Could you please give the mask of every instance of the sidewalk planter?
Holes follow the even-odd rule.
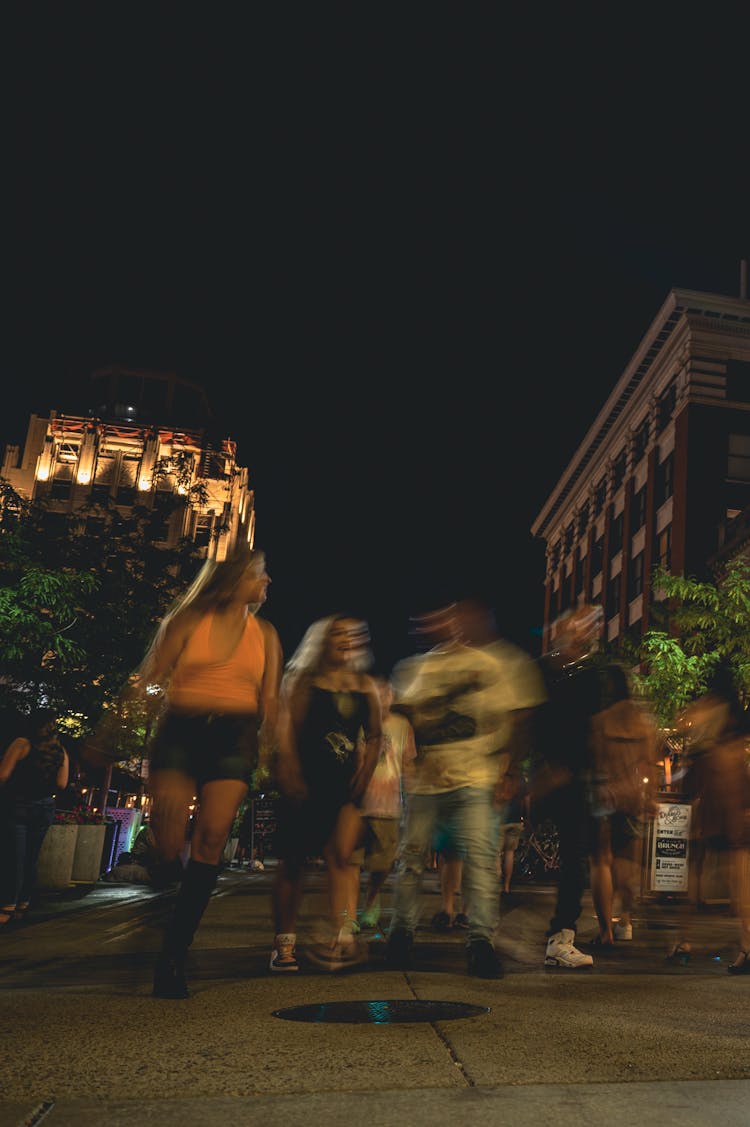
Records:
[[[57,889],[68,888],[72,882],[73,866],[79,829],[84,828],[74,824],[52,824],[44,838],[38,860],[36,886],[41,889]]]
[[[97,825],[91,824],[82,824],[77,827],[78,833],[75,847],[71,878],[73,882],[94,883],[98,881],[101,872],[102,858],[107,827],[105,823]]]

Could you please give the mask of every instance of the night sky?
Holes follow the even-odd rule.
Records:
[[[672,286],[739,295],[740,260],[750,253],[747,92],[740,34],[695,26],[681,10],[680,44],[668,20],[601,25],[568,14],[551,25],[538,9],[485,8],[287,9],[261,14],[252,7],[111,6],[37,6],[9,32],[11,126],[5,140],[4,270],[7,292],[2,359],[6,404],[0,441],[22,441],[29,412],[67,409],[65,390],[109,362],[173,371],[206,385],[220,431],[235,439],[256,491],[258,545],[266,550],[273,583],[265,611],[290,655],[310,620],[341,608],[369,618],[377,661],[384,669],[413,650],[408,615],[451,594],[479,594],[495,606],[503,633],[534,652],[542,619],[543,546],[531,540],[530,526]]]

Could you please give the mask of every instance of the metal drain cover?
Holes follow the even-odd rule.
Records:
[[[300,1006],[274,1011],[272,1015],[286,1020],[311,1023],[389,1024],[402,1023],[433,1022],[473,1017],[489,1013],[491,1008],[463,1003],[446,1001],[390,1000],[373,1000],[326,1003]]]

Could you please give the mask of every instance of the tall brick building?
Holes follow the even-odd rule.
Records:
[[[746,266],[744,262],[738,298],[679,289],[670,291],[636,351],[530,528],[546,545],[543,650],[549,645],[552,624],[560,611],[588,599],[604,606],[606,639],[614,643],[628,631],[641,632],[648,628],[653,596],[651,573],[657,563],[676,574],[710,577],[710,563],[725,538],[727,525],[750,505],[750,305],[746,293]]]

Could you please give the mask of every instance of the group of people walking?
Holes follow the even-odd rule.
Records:
[[[324,857],[328,892],[328,915],[304,949],[313,963],[334,971],[363,958],[359,929],[378,922],[382,887],[393,870],[392,913],[387,929],[386,964],[395,969],[413,966],[423,876],[438,839],[460,860],[468,974],[499,979],[504,971],[494,943],[499,921],[498,847],[509,801],[517,795],[522,768],[528,773],[530,817],[555,823],[559,842],[558,886],[544,953],[545,964],[576,970],[593,964],[593,954],[575,941],[588,876],[599,926],[593,951],[632,937],[631,909],[636,891],[644,823],[655,811],[655,781],[660,749],[659,731],[648,710],[634,703],[622,668],[595,655],[602,610],[590,605],[570,611],[556,625],[553,651],[538,660],[500,637],[490,608],[475,600],[436,601],[412,619],[420,650],[385,673],[375,671],[367,624],[356,615],[340,612],[314,621],[286,663],[276,629],[260,615],[270,582],[264,553],[244,545],[225,561],[207,561],[187,591],[166,613],[141,665],[129,680],[123,699],[144,701],[153,712],[154,732],[149,751],[151,819],[163,885],[179,874],[179,884],[154,973],[154,997],[187,998],[186,957],[217,881],[223,849],[260,755],[271,760],[279,793],[269,971],[288,975],[299,970],[297,924],[308,858]],[[733,852],[734,888],[741,915],[741,953],[730,971],[750,973],[750,870],[746,816],[750,800],[737,749],[745,716],[729,703],[712,721],[712,746],[734,738],[735,799],[731,815],[716,802],[710,834]],[[188,864],[182,866],[187,810],[197,794]],[[361,923],[357,922],[362,864],[369,872]],[[0,923],[17,909],[8,892]],[[9,774],[7,755],[0,763],[0,785]]]

